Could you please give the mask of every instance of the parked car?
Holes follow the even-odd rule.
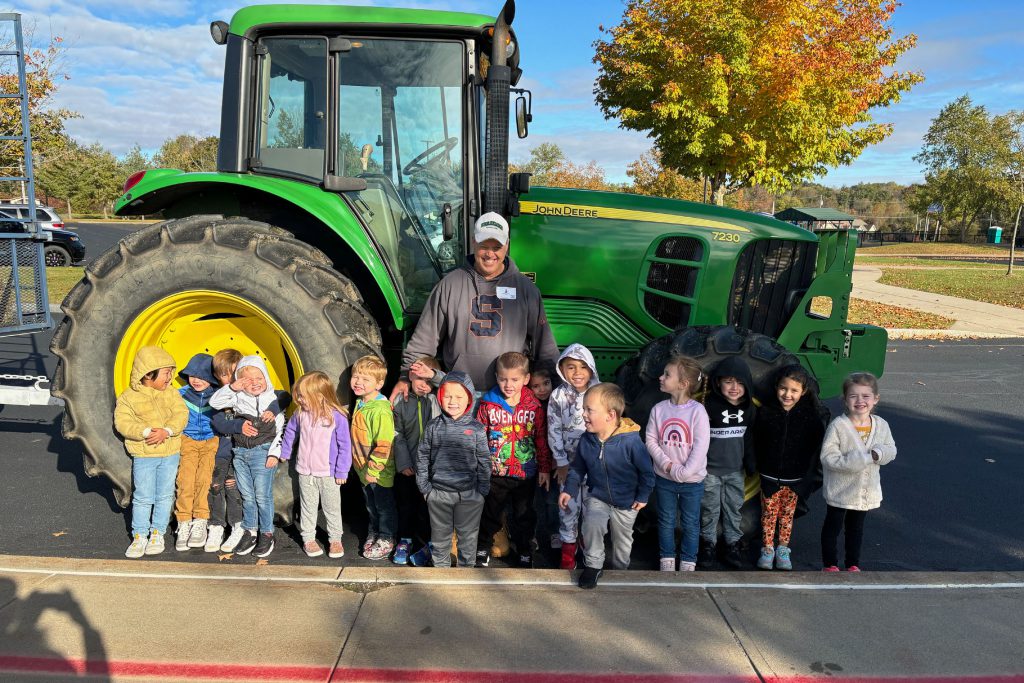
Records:
[[[64,222],[52,207],[36,205],[36,218],[42,228],[47,230],[60,229],[66,229]],[[0,210],[21,219],[29,219],[29,208],[27,204],[20,204],[4,202],[0,204]]]
[[[44,248],[44,255],[46,266],[51,267],[71,266],[84,260],[86,252],[84,244],[78,234],[68,230],[53,228],[45,228],[43,232],[51,236]],[[23,233],[28,231],[23,220],[8,208],[0,209],[0,233]]]

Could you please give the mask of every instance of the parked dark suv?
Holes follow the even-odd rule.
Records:
[[[44,249],[46,267],[52,267],[68,266],[79,263],[84,260],[86,251],[81,239],[77,233],[68,230],[47,228],[44,232],[52,235],[52,240],[47,242]],[[0,233],[22,233],[27,232],[26,225],[8,210],[0,208]]]

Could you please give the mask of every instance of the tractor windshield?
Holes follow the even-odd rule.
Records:
[[[459,263],[464,199],[463,154],[463,87],[466,62],[463,43],[454,42],[386,39],[351,39],[351,49],[339,54],[338,141],[338,175],[366,178],[367,190],[348,193],[401,282],[408,307],[419,310],[439,277]],[[444,240],[443,217],[448,210],[454,237]]]

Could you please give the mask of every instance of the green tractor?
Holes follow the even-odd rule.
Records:
[[[360,355],[380,353],[394,369],[431,288],[469,253],[472,221],[487,210],[510,216],[514,260],[539,286],[558,343],[581,342],[593,350],[602,375],[625,386],[633,415],[642,419],[658,395],[656,379],[668,354],[677,349],[710,365],[728,354],[747,357],[761,392],[772,369],[797,359],[814,373],[825,397],[838,393],[843,376],[852,370],[882,371],[886,339],[884,329],[846,323],[855,241],[843,231],[814,234],[770,218],[695,203],[613,193],[529,187],[528,178],[507,175],[511,95],[517,92],[514,117],[522,137],[530,116],[528,94],[514,88],[521,74],[510,0],[497,18],[453,12],[333,6],[267,5],[241,9],[228,24],[215,21],[210,32],[226,49],[218,170],[209,174],[153,169],[128,178],[115,208],[120,216],[161,214],[168,220],[133,233],[92,263],[61,306],[65,314],[50,347],[60,360],[51,391],[66,402],[63,433],[84,443],[86,472],[110,477],[121,505],[130,501],[131,463],[110,422],[116,395],[127,387],[133,356],[142,345],[161,345],[183,366],[192,354],[229,347],[265,357],[275,387],[288,389],[295,377],[315,368],[339,379]],[[279,514],[290,520],[294,490],[283,467],[275,488]]]

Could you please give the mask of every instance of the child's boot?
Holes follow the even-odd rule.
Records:
[[[207,538],[208,519],[195,519],[192,523],[191,530],[188,539],[187,544],[189,548],[200,548],[205,547]]]
[[[790,571],[793,567],[791,559],[791,552],[789,547],[780,545],[776,550],[775,567],[780,570]]]
[[[577,543],[563,543],[561,549],[560,569],[567,570],[572,570],[576,568],[576,561]]]
[[[148,540],[146,536],[142,534],[135,534],[132,542],[128,548],[126,549],[125,556],[130,559],[137,559],[142,557],[145,553],[148,542]]]
[[[739,542],[729,544],[726,548],[724,559],[724,564],[733,569],[742,569],[745,564],[743,556],[741,551]]]
[[[772,570],[775,558],[775,551],[774,547],[768,546],[763,546],[760,556],[757,562],[757,566],[759,569]]]
[[[206,543],[204,545],[204,552],[215,552],[219,551],[224,540],[224,527],[219,525],[210,525],[208,528]]]
[[[709,569],[713,567],[716,559],[716,547],[715,543],[702,542],[696,563],[696,567],[703,570]]]
[[[187,520],[178,522],[175,545],[175,550],[180,552],[188,550],[189,545],[188,544],[192,524],[191,520]]]

